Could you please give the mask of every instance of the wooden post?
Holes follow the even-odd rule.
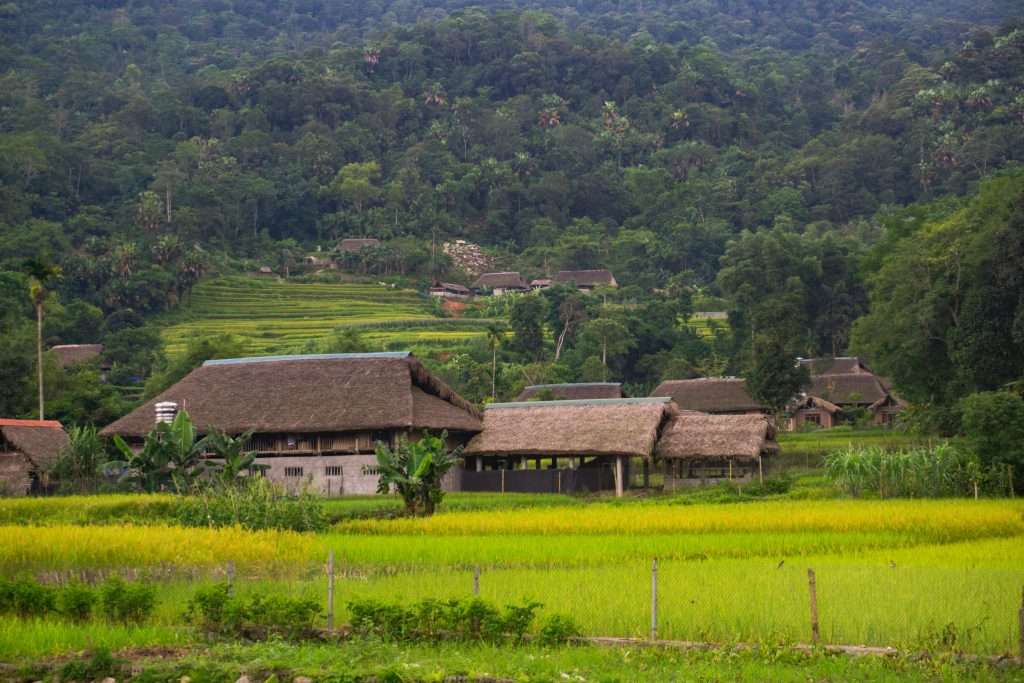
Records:
[[[556,470],[556,493],[561,494],[562,490],[561,481],[561,469]]]
[[[335,556],[333,548],[329,552],[327,564],[327,609],[326,618],[328,630],[332,630],[334,626],[334,560]]]
[[[759,480],[759,484],[763,485],[763,460],[761,455],[759,453],[758,458]]]
[[[475,460],[475,469],[478,473],[483,471],[483,461],[482,457],[478,455]]]
[[[812,639],[813,644],[819,644],[820,638],[820,633],[818,615],[818,610],[816,590],[816,579],[814,570],[809,568],[808,573],[810,604]]]
[[[643,461],[643,485],[644,489],[648,489],[650,486],[650,466],[649,459],[645,458]]]
[[[732,459],[728,459],[728,477],[729,481],[733,481],[733,464]]]
[[[658,598],[657,580],[658,564],[657,558],[654,558],[652,565],[651,588],[651,617],[650,640],[657,640],[657,620]]]
[[[226,567],[226,576],[227,582],[229,589],[233,588],[234,581],[235,575],[235,566],[233,561],[228,561]]]
[[[624,476],[623,469],[623,460],[622,456],[616,456],[615,467],[615,485],[616,497],[622,497],[624,492],[623,477]]]
[[[1021,607],[1019,611],[1019,660],[1021,664],[1024,664],[1024,589],[1022,589],[1022,594]]]
[[[474,570],[473,585],[473,596],[479,596],[480,581],[480,577],[481,571],[479,566],[476,566]]]
[[[1007,468],[1010,499],[1015,498],[1015,494],[1013,480],[1013,466],[1007,463]]]

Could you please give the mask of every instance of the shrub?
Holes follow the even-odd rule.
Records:
[[[93,681],[100,680],[106,677],[120,677],[125,671],[125,662],[114,658],[107,648],[98,648],[86,659],[68,661],[60,670],[59,681]]]
[[[296,640],[310,636],[314,627],[314,621],[321,613],[320,606],[314,601],[277,595],[266,596],[258,595],[246,599],[233,595],[230,587],[225,583],[198,589],[188,605],[187,614],[197,619],[199,628],[209,635],[233,638],[250,637],[279,637],[291,640]]]
[[[64,587],[60,592],[58,601],[60,612],[67,618],[77,622],[85,622],[91,617],[93,608],[97,600],[97,594],[88,587],[78,583],[71,583]]]
[[[12,581],[0,580],[0,613],[14,614],[22,618],[41,617],[56,610],[56,599],[57,593],[54,588],[42,585],[32,580],[24,578],[20,578]]]
[[[917,448],[890,450],[878,447],[850,447],[830,454],[826,459],[826,471],[833,483],[850,495],[857,497],[863,495],[886,497],[926,497],[967,496],[984,490],[997,491],[991,484],[993,472],[986,472],[973,456],[947,443],[931,448]]]
[[[150,616],[155,606],[155,588],[149,585],[141,583],[129,583],[118,577],[111,577],[102,586],[100,590],[102,609],[105,616],[110,620],[125,623],[140,623]]]
[[[310,492],[303,491],[297,495],[288,495],[283,488],[275,485],[262,477],[243,478],[237,485],[227,486],[213,484],[200,488],[194,496],[182,499],[178,506],[176,514],[179,524],[191,527],[229,527],[238,526],[250,530],[262,530],[323,531],[328,524],[321,500]]]
[[[1024,421],[1024,398],[1008,392],[983,392],[970,395],[960,401],[962,430],[984,468],[1013,469],[1015,489],[1024,491]]]
[[[433,641],[441,639],[494,642],[506,639],[521,641],[530,632],[539,603],[506,606],[503,611],[478,598],[467,600],[423,600],[406,607],[373,600],[359,600],[348,603],[353,633],[366,637],[377,637],[387,641],[405,642],[414,641]]]
[[[570,640],[581,636],[581,631],[576,622],[569,617],[562,615],[555,614],[550,616],[542,623],[538,636],[538,642],[548,646],[564,644]]]

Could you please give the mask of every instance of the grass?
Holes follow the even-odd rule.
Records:
[[[232,682],[244,674],[254,681],[292,680],[296,677],[364,683],[390,681],[412,683],[452,680],[481,681],[509,680],[524,683],[577,681],[626,682],[734,681],[747,682],[770,681],[812,683],[820,681],[1019,681],[1016,670],[986,665],[948,661],[838,657],[820,653],[801,653],[775,647],[756,652],[710,651],[680,651],[656,649],[577,647],[550,648],[452,644],[410,645],[357,641],[334,645],[293,645],[278,642],[255,645],[223,645],[183,653],[177,657],[129,657],[141,681],[177,681],[186,676],[191,680]],[[47,679],[50,668],[45,662],[25,665],[21,680]]]
[[[375,283],[298,283],[242,276],[231,276],[205,280],[196,286],[188,302],[167,318],[163,333],[169,355],[183,352],[189,339],[228,333],[242,340],[246,352],[256,355],[299,351],[307,341],[322,339],[338,327],[352,327],[361,331],[365,340],[376,350],[423,348],[429,350],[458,348],[485,333],[488,320],[453,320],[435,317],[429,302],[412,290],[396,289]]]

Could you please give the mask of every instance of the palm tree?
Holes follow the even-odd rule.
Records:
[[[488,346],[492,353],[492,376],[491,397],[492,401],[496,399],[496,364],[497,352],[503,340],[505,332],[502,328],[493,323],[487,326],[486,334]]]
[[[43,347],[42,339],[43,311],[44,303],[50,292],[50,288],[61,276],[61,267],[34,260],[27,260],[24,266],[30,281],[30,294],[36,311],[37,325],[37,371],[39,420],[44,420]]]

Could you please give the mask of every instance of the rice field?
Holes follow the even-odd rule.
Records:
[[[0,627],[0,660],[77,650],[94,641],[116,646],[188,643],[193,636],[180,611],[198,584],[223,579],[228,562],[235,566],[238,592],[283,593],[325,601],[324,564],[329,550],[336,554],[338,620],[345,621],[347,601],[358,597],[397,601],[468,596],[475,568],[481,568],[481,597],[499,603],[543,602],[545,612],[570,614],[588,635],[644,637],[649,631],[650,561],[659,559],[659,636],[672,639],[780,644],[808,641],[807,567],[816,570],[823,641],[832,643],[886,645],[915,650],[1000,654],[1014,651],[1017,640],[1017,610],[1024,579],[1024,503],[1004,500],[870,501],[775,501],[738,504],[670,504],[661,499],[595,502],[562,497],[462,494],[448,510],[429,519],[364,518],[396,502],[382,497],[329,503],[348,511],[329,533],[317,534],[184,529],[144,518],[146,525],[113,522],[107,511],[127,505],[126,496],[94,498],[90,511],[74,517],[68,509],[89,507],[89,499],[3,501],[0,514],[22,521],[0,526],[0,573],[51,577],[82,576],[118,571],[161,581],[155,620],[135,630],[111,623],[83,627],[57,620],[9,620]],[[160,506],[165,498],[156,496],[146,504]],[[88,524],[90,513],[102,524]],[[36,505],[46,512],[25,511]]]
[[[435,317],[428,301],[413,290],[397,289],[376,283],[297,283],[243,276],[232,276],[205,280],[195,287],[188,302],[168,317],[163,333],[169,355],[182,352],[190,339],[227,333],[242,339],[246,352],[256,355],[299,351],[307,341],[323,339],[338,327],[351,327],[360,331],[367,342],[376,350],[412,349],[423,348],[432,350],[463,346],[484,333],[488,320],[454,320]]]

